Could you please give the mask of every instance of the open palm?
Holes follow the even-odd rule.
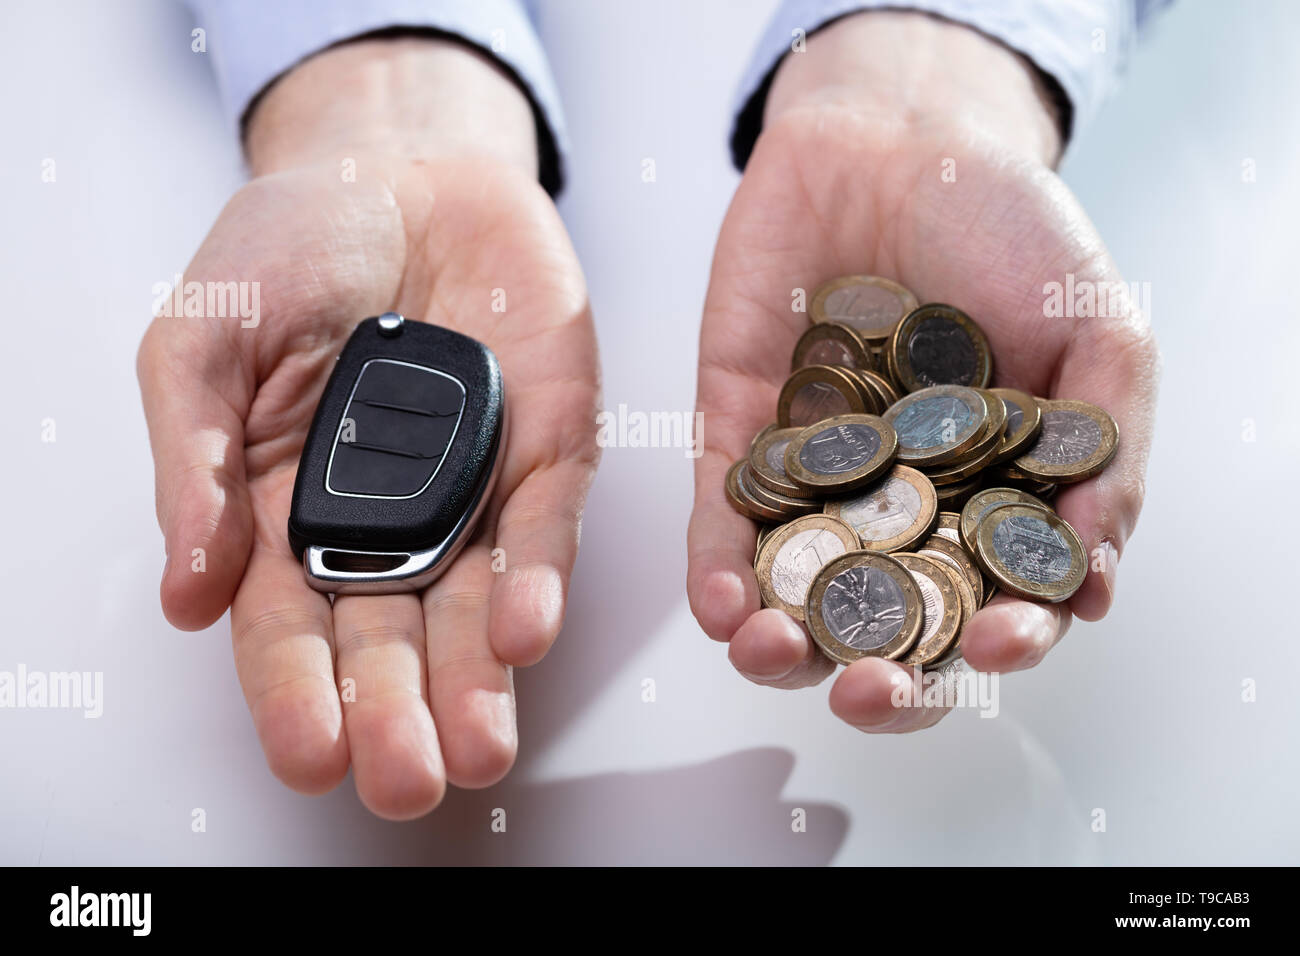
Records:
[[[138,365],[156,463],[158,510],[169,553],[161,589],[165,614],[181,628],[206,627],[230,606],[236,666],[269,764],[279,778],[304,793],[329,790],[352,768],[362,801],[380,815],[401,819],[425,813],[439,802],[447,783],[476,788],[499,780],[513,762],[517,743],[511,669],[541,659],[560,629],[582,506],[597,460],[595,413],[599,398],[596,347],[580,268],[554,207],[535,182],[513,169],[482,161],[416,161],[358,156],[356,181],[344,181],[337,165],[277,173],[254,180],[231,199],[186,272],[185,281],[259,282],[261,322],[246,329],[234,318],[156,318],[142,343]],[[334,359],[359,320],[389,310],[459,331],[486,343],[500,358],[513,424],[496,490],[476,534],[445,574],[421,594],[328,597],[309,588],[285,534],[298,456]]]
[[[731,509],[723,492],[726,467],[746,453],[753,434],[773,420],[778,390],[788,373],[792,347],[809,319],[791,308],[795,293],[842,274],[871,273],[897,279],[926,301],[948,302],[970,313],[988,333],[995,358],[995,382],[1040,395],[1088,400],[1112,412],[1120,426],[1121,450],[1105,474],[1061,492],[1056,508],[1080,533],[1098,569],[1066,606],[1044,606],[1000,596],[968,622],[961,639],[965,658],[977,670],[1006,671],[1035,665],[1067,628],[1072,614],[1091,621],[1105,615],[1113,595],[1115,563],[1140,511],[1158,371],[1157,354],[1144,318],[1127,308],[1110,317],[1083,319],[1044,316],[1045,282],[1119,282],[1119,274],[1077,201],[1049,169],[974,137],[907,133],[841,106],[820,104],[785,113],[761,135],[721,230],[702,326],[697,404],[707,421],[705,450],[697,462],[695,504],[689,532],[688,590],[695,615],[709,637],[730,643],[730,658],[739,671],[759,683],[793,688],[820,681],[834,669],[795,621],[776,609],[762,610],[752,566],[756,527]],[[870,657],[845,668],[830,693],[833,712],[863,730],[907,731],[934,724],[942,711],[893,708],[890,697],[896,683],[912,679],[898,664]]]

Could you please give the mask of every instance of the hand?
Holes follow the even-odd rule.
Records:
[[[532,665],[544,655],[560,629],[584,499],[596,464],[597,354],[583,278],[558,214],[526,165],[535,154],[512,145],[469,155],[445,140],[427,145],[348,128],[361,142],[336,142],[312,127],[301,94],[333,96],[329,123],[347,108],[347,90],[387,90],[391,84],[353,82],[362,51],[349,46],[322,56],[346,58],[283,82],[258,109],[248,141],[256,178],[232,198],[186,271],[185,281],[259,282],[261,314],[257,328],[243,328],[237,319],[156,318],[141,345],[138,368],[156,464],[157,506],[169,556],[160,588],[164,612],[178,628],[205,628],[229,606],[236,665],[269,765],[281,781],[306,794],[331,790],[352,766],[359,796],[374,813],[394,819],[423,815],[440,801],[447,781],[462,787],[485,787],[504,776],[516,755],[516,729],[511,667]],[[286,539],[286,524],[298,457],[333,360],[359,320],[391,309],[471,335],[494,349],[503,370],[512,424],[499,482],[477,533],[443,576],[419,595],[328,597],[309,588]],[[461,67],[489,69],[468,51],[439,48]],[[405,56],[420,46],[371,44],[385,55]],[[505,571],[493,573],[492,549],[504,549]],[[205,572],[191,570],[194,548],[205,552]],[[355,160],[356,181],[341,177],[343,159]],[[492,311],[495,289],[505,290],[505,311]],[[493,95],[519,95],[511,85]],[[529,138],[533,119],[523,103]]]
[[[1044,317],[1044,285],[1073,273],[1077,282],[1120,282],[1118,271],[1079,204],[1049,168],[1059,148],[1054,123],[1028,69],[1014,54],[967,29],[914,14],[869,13],[844,19],[809,39],[807,54],[786,56],[770,91],[764,128],[720,232],[703,319],[697,404],[707,421],[705,449],[697,461],[695,504],[689,531],[688,591],[695,616],[709,637],[730,643],[729,657],[741,674],[760,684],[793,688],[821,682],[835,668],[794,620],[780,610],[762,609],[753,567],[756,525],[731,510],[723,491],[726,467],[746,453],[753,435],[771,421],[794,343],[809,319],[791,309],[792,293],[842,274],[871,273],[897,279],[924,301],[950,302],[974,316],[991,339],[996,382],[1043,396],[1088,400],[1108,410],[1119,424],[1119,453],[1102,476],[1062,490],[1056,509],[1078,530],[1096,567],[1070,602],[1052,607],[1000,596],[970,619],[962,638],[964,657],[978,671],[1011,671],[1034,666],[1065,633],[1073,615],[1089,621],[1103,617],[1113,601],[1116,563],[1139,515],[1154,409],[1159,359],[1145,320],[1129,308],[1116,316],[1086,319]],[[911,700],[911,672],[892,662],[868,657],[844,669],[830,692],[830,708],[841,719],[865,731],[906,732],[934,724],[944,711],[925,708],[895,709],[890,700],[897,681]]]

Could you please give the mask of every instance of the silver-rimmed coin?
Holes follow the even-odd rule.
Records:
[[[814,640],[825,654],[837,662],[847,664],[868,656],[895,659],[909,652],[920,634],[923,612],[920,590],[908,570],[891,556],[875,552],[853,551],[834,558],[821,568],[807,591],[805,621]]]
[[[895,429],[899,440],[898,457],[901,462],[917,466],[938,466],[959,456],[973,446],[983,436],[988,416],[987,405],[981,393],[974,389],[960,386],[938,386],[909,393],[891,406],[883,416]]]
[[[756,561],[756,573],[764,605],[784,610],[799,620],[803,620],[808,587],[822,566],[833,558],[858,548],[858,540],[853,530],[844,523],[826,515],[811,515],[796,519],[775,529],[764,540]]]

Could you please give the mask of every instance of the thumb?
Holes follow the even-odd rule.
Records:
[[[168,555],[159,592],[164,613],[170,623],[183,630],[201,630],[216,621],[230,605],[248,559],[252,538],[252,516],[245,472],[243,423],[252,393],[242,374],[237,351],[219,325],[205,319],[155,318],[144,338],[137,357],[137,370],[155,464],[156,508]]]

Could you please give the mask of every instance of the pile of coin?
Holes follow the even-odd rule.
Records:
[[[990,388],[994,359],[984,332],[967,314],[947,304],[920,304],[911,292],[889,279],[848,275],[819,287],[810,304],[811,325],[795,344],[791,374],[780,391],[775,421],[754,438],[748,456],[734,463],[726,475],[726,494],[736,510],[760,523],[755,568],[763,601],[802,622],[825,654],[842,664],[873,655],[930,670],[959,660],[961,628],[999,589],[1028,600],[1053,603],[1067,600],[1083,584],[1088,559],[1080,536],[1048,505],[1058,486],[1095,476],[1110,462],[1118,446],[1118,426],[1106,411],[1083,401],[1040,399],[1013,388]]]

